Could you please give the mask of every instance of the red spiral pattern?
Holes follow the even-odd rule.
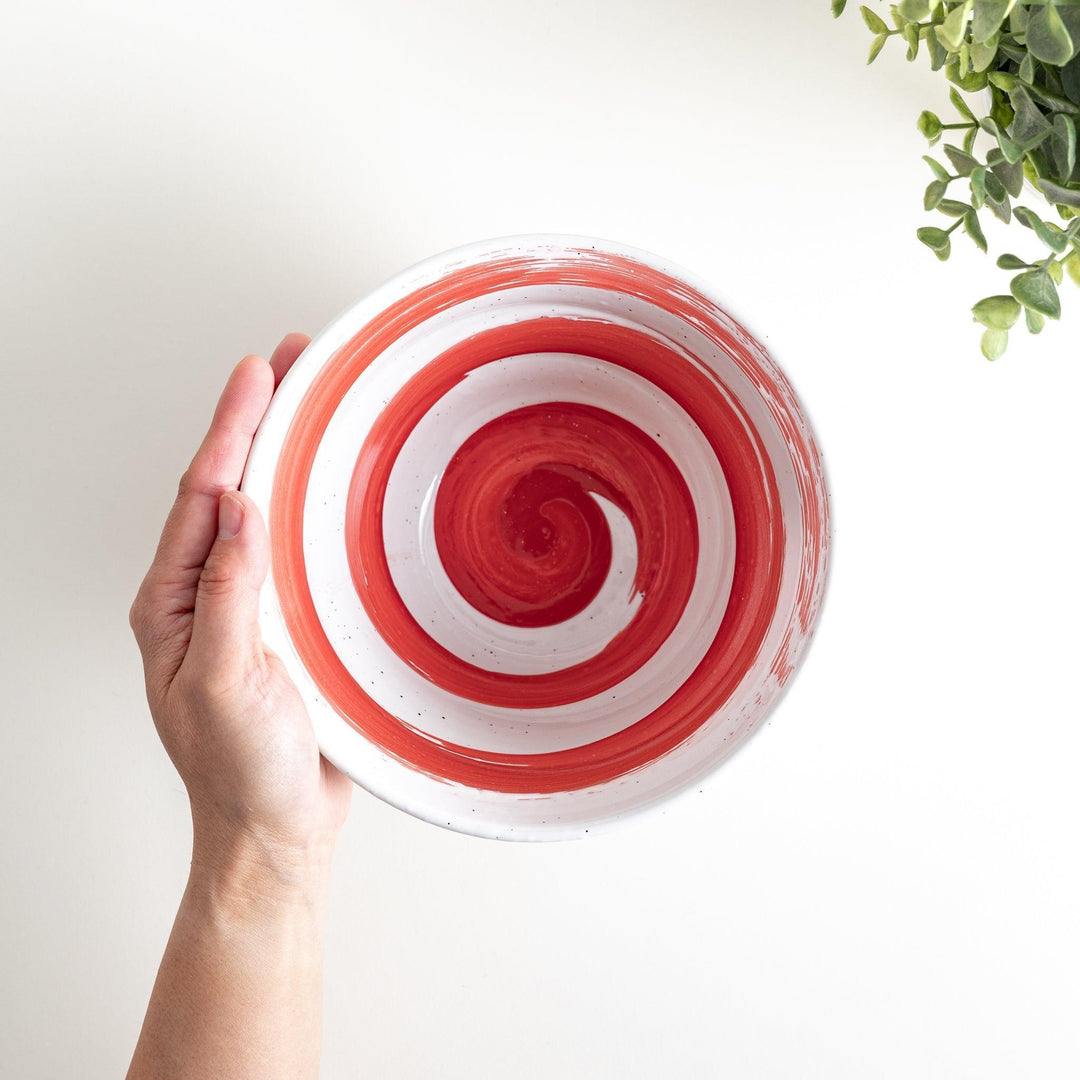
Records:
[[[601,260],[510,258],[460,269],[387,308],[335,353],[309,389],[288,432],[275,475],[271,504],[274,574],[285,622],[299,656],[327,701],[364,736],[401,761],[441,779],[500,792],[558,792],[601,784],[649,763],[685,740],[724,704],[754,661],[774,613],[783,564],[784,532],[775,478],[757,431],[712,373],[651,336],[610,322],[552,316],[493,328],[461,342],[434,359],[392,399],[368,434],[354,471],[346,508],[346,549],[358,597],[390,647],[424,677],[466,698],[520,709],[570,703],[609,689],[642,665],[678,621],[693,583],[697,539],[685,484],[654,440],[602,410],[585,410],[613,455],[605,466],[568,433],[569,404],[560,403],[559,471],[549,468],[552,456],[535,452],[517,473],[487,464],[491,474],[469,495],[474,466],[540,421],[535,412],[498,422],[463,445],[447,474],[450,486],[438,499],[469,498],[470,528],[491,525],[499,506],[521,509],[521,521],[502,534],[501,544],[540,560],[546,557],[536,515],[547,491],[548,511],[566,527],[589,530],[589,556],[578,563],[552,560],[552,592],[530,595],[525,575],[497,565],[499,529],[493,526],[483,550],[489,563],[476,563],[458,527],[442,517],[438,544],[449,574],[480,611],[525,625],[546,625],[584,607],[609,564],[602,531],[584,510],[590,489],[620,505],[634,524],[639,550],[638,581],[645,596],[633,621],[598,656],[553,674],[525,676],[488,671],[467,663],[432,640],[409,613],[392,582],[382,541],[382,503],[394,460],[417,421],[468,372],[491,361],[536,352],[569,352],[617,364],[651,381],[683,407],[702,431],[727,477],[735,523],[735,567],[727,611],[700,664],[668,700],[628,728],[585,746],[535,755],[496,753],[439,741],[403,722],[368,696],[337,657],[319,621],[307,582],[303,544],[303,504],[319,439],[347,390],[369,363],[401,335],[445,308],[494,291],[535,283],[577,284],[618,291],[658,305],[692,323],[759,380],[763,375],[748,334],[718,317],[712,304],[680,283],[633,260],[608,255]],[[532,492],[514,486],[532,476],[539,488]]]
[[[681,616],[692,587],[697,561],[697,523],[690,492],[670,457],[640,429],[608,411],[579,403],[555,402],[516,409],[488,423],[457,450],[439,484],[434,523],[440,560],[459,593],[484,615],[513,626],[537,627],[560,623],[580,613],[596,597],[611,568],[612,543],[608,524],[593,495],[601,496],[618,507],[633,525],[638,550],[637,575],[625,584],[627,596],[640,593],[648,610],[658,612],[641,632],[662,642]]]

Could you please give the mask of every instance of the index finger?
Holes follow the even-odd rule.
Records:
[[[168,590],[170,606],[189,602],[192,609],[199,574],[216,536],[218,499],[223,492],[238,488],[254,435],[272,396],[275,379],[271,365],[263,358],[252,355],[243,359],[232,372],[219,401],[207,434],[181,481],[177,497],[166,521],[153,563],[147,576],[147,583]]]
[[[294,332],[286,335],[275,349],[270,361],[275,377],[275,388],[312,339],[308,335]]]

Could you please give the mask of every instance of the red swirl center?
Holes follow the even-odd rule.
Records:
[[[635,426],[606,410],[578,403],[554,402],[514,410],[487,424],[467,440],[454,456],[441,481],[435,507],[435,535],[442,564],[460,594],[481,613],[511,626],[536,627],[556,624],[579,614],[593,601],[611,570],[612,544],[609,526],[595,495],[615,505],[633,526],[637,548],[637,573],[625,583],[627,599],[635,592],[648,595],[660,587],[676,612],[682,610],[692,584],[697,555],[696,521],[691,496],[678,470],[656,443]]]

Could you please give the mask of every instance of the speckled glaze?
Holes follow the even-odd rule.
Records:
[[[263,635],[284,661],[306,699],[323,753],[372,793],[430,822],[480,836],[525,840],[582,837],[698,784],[759,726],[790,678],[809,638],[824,589],[829,531],[827,492],[815,441],[793,391],[764,348],[686,273],[645,252],[577,237],[527,236],[480,243],[436,256],[398,276],[341,315],[310,344],[278,389],[254,444],[242,486],[261,507],[271,533],[272,569],[262,596]]]

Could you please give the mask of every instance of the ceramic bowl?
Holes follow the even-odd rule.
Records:
[[[790,679],[810,636],[825,584],[829,504],[820,456],[793,389],[763,347],[695,278],[650,253],[587,238],[538,235],[483,242],[441,254],[405,271],[345,311],[314,339],[280,385],[254,443],[242,487],[262,509],[271,536],[272,568],[261,597],[264,637],[285,663],[306,701],[324,755],[375,796],[437,825],[485,837],[524,840],[582,837],[697,786],[760,725]]]

